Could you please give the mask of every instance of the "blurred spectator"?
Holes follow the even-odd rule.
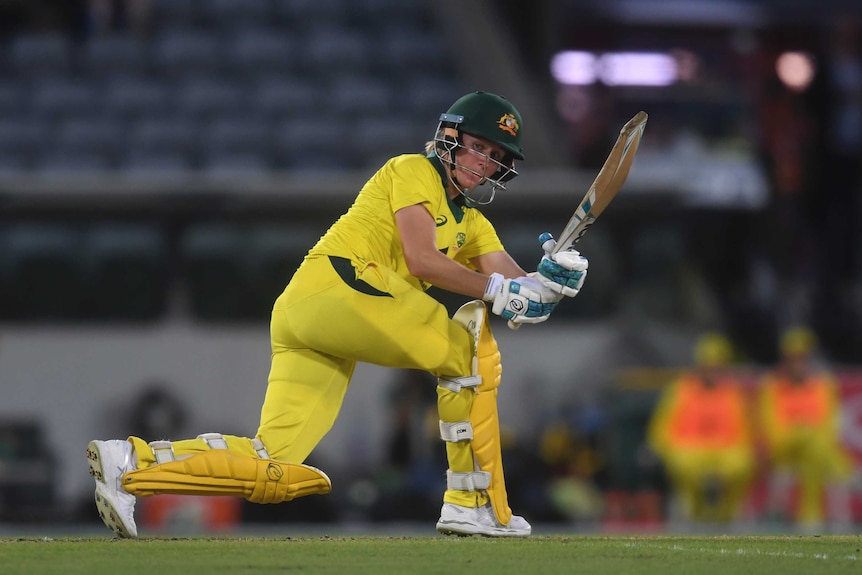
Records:
[[[759,405],[762,433],[772,466],[769,489],[768,514],[781,517],[791,506],[790,499],[794,483],[798,483],[799,491],[794,516],[797,523],[806,528],[819,528],[827,518],[838,524],[847,524],[850,507],[848,484],[853,472],[853,462],[840,440],[840,408],[835,380],[826,369],[814,365],[812,359],[816,344],[815,335],[806,328],[794,328],[783,334],[780,343],[781,362],[775,370],[765,376],[759,388]],[[823,505],[824,490],[830,507],[828,514]]]
[[[650,445],[663,462],[670,479],[683,518],[701,521],[729,521],[737,518],[748,490],[754,467],[754,455],[746,395],[740,383],[726,368],[734,356],[731,344],[722,334],[708,333],[700,338],[695,348],[696,369],[686,371],[665,389],[649,426],[648,437]]]
[[[599,408],[580,408],[570,417],[553,420],[543,429],[539,442],[538,451],[542,464],[548,471],[548,496],[556,512],[568,520],[595,520],[601,517],[603,510],[603,500],[599,484],[606,465],[598,443],[603,424],[604,415]]]
[[[374,473],[374,484],[378,495],[370,511],[370,518],[377,521],[392,521],[417,520],[434,513],[439,505],[439,491],[445,484],[445,480],[436,470],[446,462],[445,451],[439,436],[439,420],[436,410],[436,396],[433,392],[435,380],[428,372],[412,369],[403,369],[395,380],[389,395],[390,432],[387,441],[383,465]]]

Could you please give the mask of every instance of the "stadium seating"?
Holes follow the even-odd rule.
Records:
[[[151,0],[155,19],[158,25],[167,27],[175,25],[182,26],[191,26],[195,24],[197,17],[197,13],[196,8],[198,4],[198,0]]]
[[[22,117],[10,114],[0,117],[0,155],[6,156],[13,155],[19,155],[26,158],[31,158],[43,150],[43,146],[47,143],[50,133],[50,126],[48,122],[35,118]]]
[[[198,140],[198,124],[187,117],[174,114],[164,115],[155,113],[140,117],[129,125],[127,133],[127,143],[130,156],[172,155],[181,160],[183,164],[191,166],[196,156]]]
[[[177,84],[176,103],[179,112],[193,119],[207,119],[215,115],[225,114],[238,109],[244,102],[245,95],[242,87],[235,83],[218,75],[197,75],[187,76]]]
[[[268,1],[228,0],[206,0],[197,3],[197,14],[201,23],[208,26],[232,29],[239,25],[266,23],[271,16],[271,7]]]
[[[46,74],[64,74],[68,72],[71,64],[72,54],[71,43],[65,35],[55,32],[47,32],[45,33],[23,33],[13,38],[11,42],[9,57],[9,64],[15,74],[21,77],[40,77]]]
[[[12,35],[0,57],[0,178],[35,173],[64,179],[117,173],[140,179],[199,174],[225,185],[281,170],[313,173],[375,168],[392,155],[419,151],[431,136],[438,116],[462,92],[445,70],[450,59],[423,4],[391,0],[152,0],[152,25],[147,35],[136,30],[90,31],[83,38],[59,31],[20,31]],[[315,237],[278,229],[234,229],[183,221],[178,246],[167,245],[160,233],[139,222],[131,227],[85,221],[77,232],[45,222],[3,231],[3,289],[25,299],[14,314],[35,318],[89,317],[100,322],[156,319],[164,304],[166,254],[178,247],[184,258],[179,279],[188,281],[195,317],[226,320],[260,315]],[[62,297],[43,300],[44,292],[26,286],[56,283],[53,272],[66,274]],[[236,266],[254,263],[259,287],[237,283]],[[126,291],[141,288],[127,310],[109,290]],[[81,247],[89,255],[86,265],[64,245]]]
[[[153,40],[151,56],[151,62],[154,72],[169,77],[183,77],[189,73],[201,74],[206,72],[213,73],[219,69],[223,61],[220,38],[215,32],[209,30],[203,31],[185,28],[176,28],[163,31]]]
[[[185,155],[155,150],[146,151],[140,150],[134,150],[118,159],[118,169],[126,175],[140,179],[174,177],[188,174],[192,167]]]
[[[189,143],[188,126],[212,121],[220,126],[193,134],[192,140],[216,132],[222,134],[220,148],[234,147],[223,140],[233,134],[244,152],[261,154],[266,170],[317,167],[321,169],[350,169],[378,158],[359,138],[331,138],[331,117],[372,127],[375,118],[395,111],[399,117],[380,136],[405,141],[394,134],[395,125],[414,135],[420,125],[424,131],[461,91],[445,72],[449,58],[441,39],[423,6],[394,0],[263,0],[252,2],[237,0],[153,0],[152,34],[145,36],[119,32],[94,34],[78,42],[59,32],[22,32],[12,37],[4,60],[11,77],[0,83],[0,148],[23,144],[4,164],[9,169],[66,171],[70,149],[83,159],[81,169],[136,165],[138,172],[150,163],[160,115],[178,123],[172,143],[163,129],[160,152],[185,155],[172,163],[163,157],[153,164],[198,170],[203,164],[202,153]],[[246,144],[257,123],[289,127],[295,121],[319,120],[322,136],[312,136],[302,154],[283,155],[285,146],[273,146],[269,137],[262,138],[254,150]],[[103,162],[87,157],[111,141],[111,131],[124,140],[112,148],[115,156]],[[243,112],[252,126],[227,130],[218,118]],[[43,145],[45,131],[70,145]],[[37,118],[32,129],[13,125],[16,118]],[[291,127],[279,140],[288,141],[294,131]],[[341,161],[332,160],[332,154],[345,154]],[[84,125],[97,119],[91,130]]]
[[[309,74],[330,76],[346,73],[358,74],[370,71],[372,55],[370,51],[372,39],[354,29],[337,27],[330,25],[317,25],[304,33],[302,41],[303,49],[303,57],[299,60],[303,70]]]
[[[130,73],[111,76],[105,79],[102,98],[102,104],[103,110],[114,117],[118,123],[127,122],[143,115],[162,115],[169,112],[173,103],[171,99],[172,94],[168,86],[162,83],[152,81],[152,79],[142,75],[135,75]]]
[[[97,108],[97,85],[82,78],[77,78],[55,75],[46,75],[34,80],[32,91],[27,104],[32,115],[43,120],[53,121],[73,116],[93,113]]]
[[[293,27],[304,27],[309,23],[318,23],[323,22],[335,25],[344,25],[348,19],[351,1],[347,0],[273,0],[273,15],[277,22],[284,26]]]
[[[308,251],[325,231],[312,225],[283,225],[268,224],[255,227],[249,235],[246,260],[248,267],[247,275],[249,286],[249,312],[252,318],[268,318],[275,300],[279,296]]]
[[[187,290],[189,311],[194,318],[203,321],[220,322],[247,319],[249,295],[243,267],[244,255],[243,247],[245,238],[241,228],[236,225],[217,223],[200,223],[187,230],[180,242],[180,264]]]
[[[238,29],[227,37],[226,45],[225,66],[227,72],[233,75],[254,80],[288,72],[297,67],[295,39],[283,31],[265,27],[247,27]]]
[[[90,151],[83,151],[66,148],[62,146],[51,146],[33,162],[36,170],[44,175],[60,177],[103,174],[112,167],[109,158],[98,152]]]
[[[320,111],[324,103],[321,98],[322,88],[321,84],[315,80],[304,76],[280,75],[267,75],[259,79],[249,88],[248,97],[248,107],[270,122],[277,123],[295,117],[306,115],[312,115]]]
[[[7,320],[52,321],[76,320],[83,317],[83,281],[80,257],[81,233],[72,226],[60,224],[20,222],[10,226],[1,237],[3,246],[0,252],[0,266],[3,270],[5,291],[2,310]]]
[[[95,36],[83,45],[81,61],[83,68],[87,74],[97,80],[109,74],[133,74],[145,72],[148,62],[148,46],[144,41],[133,36],[122,35]]]
[[[329,169],[345,169],[353,166],[353,149],[348,140],[350,126],[333,115],[314,117],[302,117],[291,119],[276,128],[273,144],[276,162],[290,169],[303,170],[322,167]]]
[[[157,226],[142,224],[101,223],[90,227],[83,236],[82,241],[84,287],[87,297],[83,303],[88,321],[151,321],[159,318],[165,312],[167,276],[165,252],[166,246],[164,235]]]

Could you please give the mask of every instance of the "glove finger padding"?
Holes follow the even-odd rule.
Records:
[[[536,279],[529,277],[522,277],[515,279],[505,279],[499,274],[492,274],[485,292],[484,300],[492,302],[492,313],[517,323],[538,323],[546,320],[560,299],[559,295],[550,290]]]
[[[540,262],[537,270],[540,282],[550,290],[568,297],[573,297],[578,294],[584,282],[588,267],[588,260],[575,250],[560,251],[553,256],[545,255]]]

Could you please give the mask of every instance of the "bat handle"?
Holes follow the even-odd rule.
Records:
[[[514,321],[509,320],[507,323],[508,327],[512,330],[516,330],[520,328],[521,324],[513,322]]]
[[[541,244],[542,248],[547,255],[552,258],[554,249],[556,245],[556,241],[553,237],[549,232],[544,232],[538,238]]]

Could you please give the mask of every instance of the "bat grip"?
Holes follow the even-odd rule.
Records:
[[[541,245],[543,250],[547,256],[553,259],[553,254],[556,253],[554,249],[557,243],[556,241],[550,233],[544,232],[539,238],[542,243]]]

